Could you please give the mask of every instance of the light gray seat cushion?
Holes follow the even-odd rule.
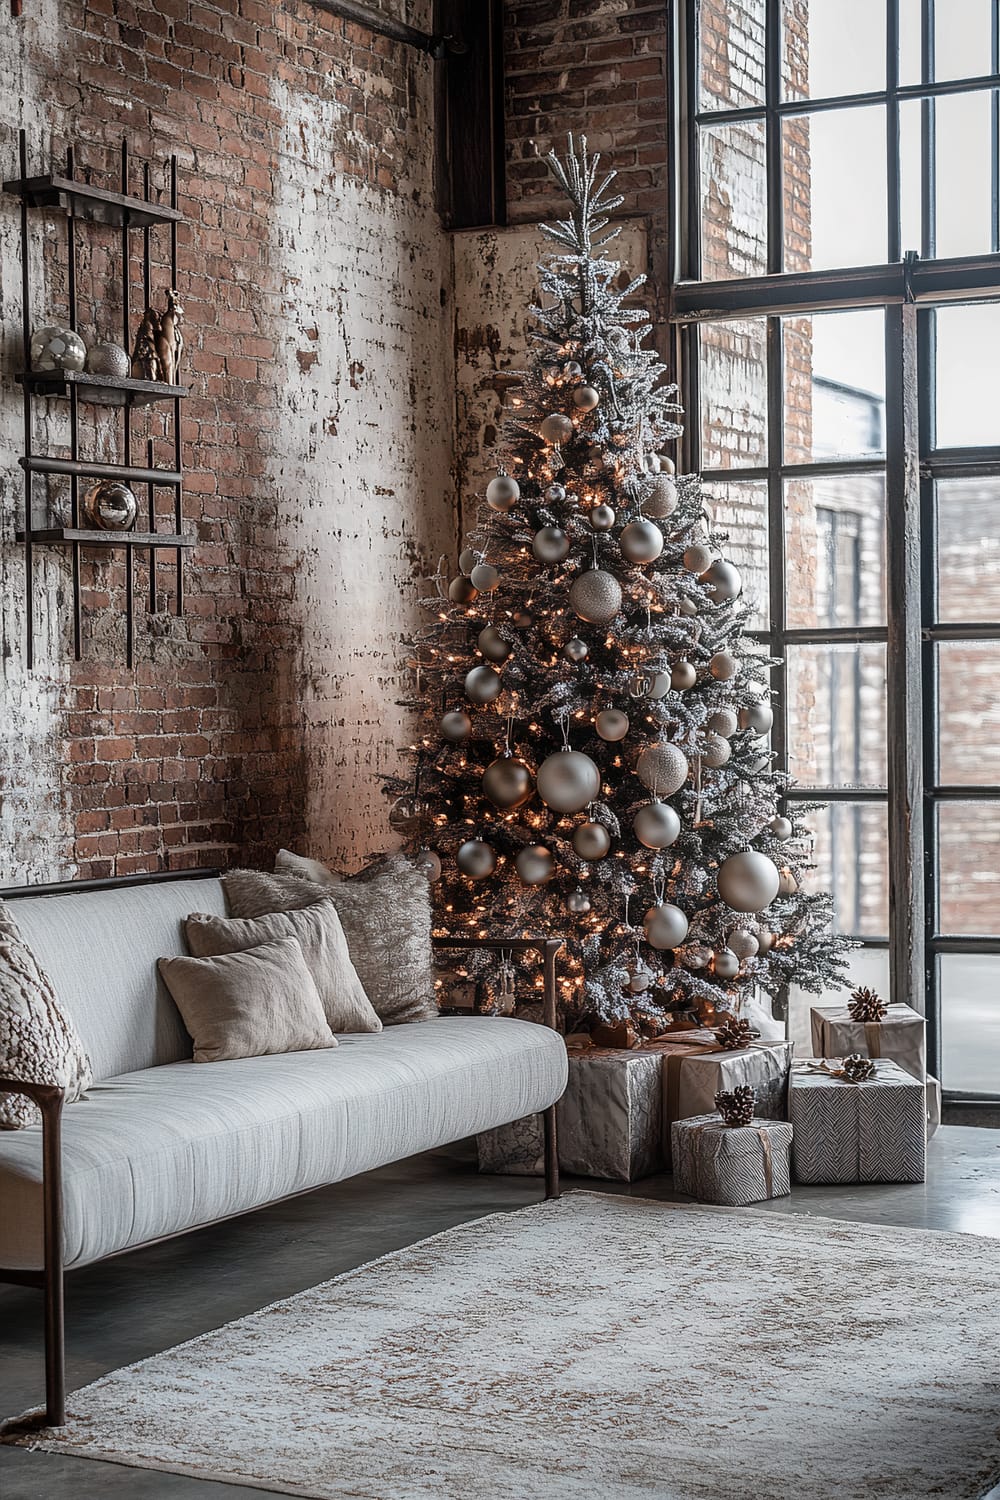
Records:
[[[185,1060],[95,1083],[87,1099],[64,1110],[64,1244],[67,1265],[83,1264],[161,1236],[183,1231],[523,1117],[553,1104],[566,1088],[567,1062],[563,1038],[540,1025],[503,1018],[461,1017],[390,1027],[380,1033],[341,1034],[336,1049],[195,1065]],[[0,1266],[38,1270],[42,1262],[41,1128],[37,1126],[0,1136]]]

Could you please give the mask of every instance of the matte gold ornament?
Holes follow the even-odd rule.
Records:
[[[500,512],[509,512],[514,508],[520,497],[520,489],[518,481],[511,476],[503,475],[498,475],[490,481],[486,491],[487,502],[490,507]]]
[[[680,834],[681,826],[679,816],[669,804],[656,800],[638,810],[633,821],[633,830],[636,836],[645,847],[654,850],[659,850],[670,846]]]
[[[613,508],[605,504],[601,504],[594,507],[589,513],[589,523],[595,531],[604,532],[610,531],[615,524],[616,516]]]
[[[739,727],[744,730],[751,729],[756,733],[762,735],[767,734],[773,726],[774,715],[770,704],[766,702],[759,702],[739,709]]]
[[[746,850],[727,857],[719,868],[717,881],[720,898],[736,912],[759,912],[769,905],[779,893],[779,873],[773,862],[758,850]]]
[[[682,943],[687,935],[689,924],[686,916],[681,909],[672,903],[662,903],[648,908],[644,918],[644,931],[646,939],[650,946],[660,951],[676,948]]]
[[[738,727],[738,716],[736,711],[728,707],[724,707],[714,711],[708,718],[706,722],[706,728],[713,733],[728,739],[735,733]]]
[[[518,875],[525,884],[536,885],[547,883],[555,874],[555,866],[552,854],[544,845],[531,845],[521,850],[516,857],[515,866]]]
[[[496,867],[496,853],[492,846],[482,840],[472,839],[464,842],[459,848],[456,855],[456,862],[460,871],[471,879],[484,879],[491,875]]]
[[[703,574],[711,565],[715,556],[714,550],[708,545],[704,543],[693,543],[685,549],[683,556],[683,565],[689,571],[696,574]]]
[[[636,773],[639,779],[654,795],[669,796],[678,791],[687,779],[689,768],[687,759],[678,747],[668,742],[646,746],[639,756],[636,767]]]
[[[700,579],[715,604],[720,605],[736,598],[742,590],[741,575],[734,565],[723,559],[718,559],[702,574]]]
[[[494,626],[488,625],[480,631],[477,640],[479,651],[490,661],[502,665],[509,657],[512,651],[512,646],[502,638]]]
[[[587,643],[578,637],[573,637],[563,646],[563,655],[566,660],[574,664],[578,664],[585,660],[589,652],[589,647]]]
[[[530,769],[522,760],[512,757],[500,757],[492,762],[484,772],[482,782],[483,792],[497,808],[505,810],[521,806],[531,798],[533,785]]]
[[[472,584],[479,593],[490,593],[496,589],[500,581],[500,574],[498,569],[490,564],[483,562],[476,565],[469,576]]]
[[[621,608],[622,600],[621,586],[613,575],[601,569],[590,569],[577,577],[570,590],[569,599],[571,607],[578,617],[591,624],[606,625],[616,618]]]
[[[471,579],[459,573],[450,582],[448,588],[449,600],[458,605],[463,605],[471,602],[477,597],[478,591]]]
[[[706,735],[702,747],[701,756],[703,764],[712,769],[722,768],[729,761],[731,754],[731,748],[728,741],[724,737],[711,733]]]
[[[625,738],[629,730],[629,716],[621,710],[615,709],[607,709],[599,712],[595,720],[595,728],[599,737],[606,742],[617,742]]]
[[[661,472],[654,480],[652,489],[643,502],[644,513],[655,519],[663,519],[672,515],[677,508],[679,496],[676,484],[670,476]]]
[[[710,672],[717,681],[729,681],[738,673],[738,662],[735,656],[726,651],[717,651],[710,660]]]
[[[474,569],[480,561],[480,555],[474,548],[465,548],[459,555],[458,563],[460,572],[470,577]]]
[[[468,714],[461,710],[453,710],[445,713],[442,717],[440,724],[440,729],[443,737],[453,743],[459,743],[468,737],[472,728],[472,721]]]
[[[563,443],[572,438],[574,430],[572,420],[566,415],[559,413],[550,413],[543,418],[539,427],[539,435],[548,445],[555,445]]]
[[[600,772],[591,758],[582,752],[562,749],[548,756],[539,768],[537,775],[537,789],[542,800],[551,810],[563,813],[579,812],[596,798],[600,791]]]
[[[600,395],[596,389],[590,386],[582,386],[574,390],[572,398],[575,406],[582,411],[591,411],[599,405]]]
[[[670,676],[670,686],[676,690],[684,691],[694,687],[697,681],[697,671],[691,663],[685,660],[681,660],[674,664]]]
[[[580,858],[590,861],[596,861],[606,857],[611,847],[611,835],[604,825],[590,821],[578,825],[574,830],[572,840],[574,850]]]
[[[749,930],[737,928],[729,933],[727,939],[727,945],[740,961],[755,957],[759,950],[759,943],[755,934]]]
[[[770,830],[775,838],[783,842],[791,838],[793,833],[793,824],[789,818],[779,815],[773,818],[769,825]]]
[[[629,523],[623,530],[619,539],[622,553],[627,560],[638,565],[647,564],[657,559],[663,550],[664,540],[660,528],[652,521],[643,517]]]
[[[415,857],[413,863],[416,870],[425,876],[429,883],[434,884],[441,878],[442,870],[442,864],[439,855],[434,851],[428,848],[422,848]]]
[[[545,526],[535,533],[532,545],[533,555],[540,561],[550,564],[562,561],[568,556],[570,549],[570,539],[562,528],[554,526]]]
[[[481,665],[472,669],[467,674],[464,681],[465,692],[470,701],[480,705],[488,704],[498,697],[502,688],[502,679],[492,666]]]
[[[591,910],[591,900],[580,887],[569,893],[566,899],[566,910],[573,915],[584,915]]]

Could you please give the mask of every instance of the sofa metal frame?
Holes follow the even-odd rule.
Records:
[[[0,1268],[0,1282],[40,1289],[44,1295],[45,1408],[32,1425],[61,1426],[66,1422],[65,1331],[61,1128],[65,1089],[0,1076],[0,1092],[24,1095],[37,1104],[42,1116],[43,1271]],[[557,1031],[556,958],[565,941],[561,938],[486,939],[462,937],[433,937],[434,949],[487,950],[540,953],[543,961],[543,1022]],[[82,881],[61,882],[0,890],[0,900],[43,895],[69,894],[186,879],[219,878],[218,869],[196,869]],[[543,1111],[545,1198],[560,1197],[555,1104]],[[111,1259],[255,1212],[256,1208],[215,1219],[117,1251],[100,1260]],[[269,1201],[268,1207],[320,1189],[315,1187]]]

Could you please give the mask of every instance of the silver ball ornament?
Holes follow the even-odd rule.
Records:
[[[490,481],[486,491],[487,502],[490,507],[501,512],[508,512],[514,508],[520,497],[520,488],[517,480],[508,475],[499,475]]]
[[[531,772],[524,762],[514,757],[500,757],[492,762],[483,773],[482,788],[484,793],[496,807],[503,810],[519,807],[531,797],[533,789]]]
[[[492,846],[482,840],[472,839],[464,842],[459,848],[456,855],[456,862],[460,871],[471,879],[484,879],[493,873],[496,867],[496,854]]]
[[[591,527],[596,531],[604,532],[608,531],[614,526],[616,517],[614,509],[606,504],[600,504],[591,509],[588,516]]]
[[[599,737],[606,742],[616,742],[624,739],[629,730],[629,718],[623,711],[616,709],[607,709],[599,712],[595,720],[595,728]]]
[[[664,697],[673,685],[672,680],[672,673],[664,671],[656,671],[646,696],[653,700],[658,700]]]
[[[623,530],[619,539],[622,553],[627,560],[638,565],[649,563],[659,557],[663,549],[664,541],[662,531],[654,522],[643,517],[628,524]]]
[[[786,867],[778,871],[778,894],[783,897],[794,895],[799,889],[797,880],[791,870]]]
[[[630,696],[636,699],[646,698],[651,695],[657,674],[653,669],[642,667],[636,670],[630,677],[627,689]]]
[[[752,729],[755,733],[763,735],[768,733],[773,725],[774,717],[773,710],[768,702],[759,702],[741,708],[739,712],[739,729]]]
[[[467,576],[471,576],[473,570],[480,561],[480,555],[474,548],[464,548],[459,555],[458,563],[460,571]]]
[[[714,711],[707,719],[706,728],[713,733],[728,739],[735,733],[738,727],[738,715],[732,708],[724,707]]]
[[[423,848],[418,852],[413,861],[414,867],[417,871],[425,876],[429,883],[434,884],[440,879],[442,872],[442,864],[440,858],[436,852],[427,848]]]
[[[717,559],[701,576],[701,580],[715,604],[721,604],[735,599],[742,590],[742,580],[739,572],[735,566],[723,559]]]
[[[584,385],[573,391],[573,401],[575,406],[582,411],[591,411],[599,405],[600,399],[600,394],[594,387]]]
[[[640,781],[656,795],[669,796],[678,791],[687,779],[689,768],[687,758],[678,747],[668,742],[648,746],[640,753],[636,767],[636,773]]]
[[[693,970],[700,970],[706,968],[712,959],[712,951],[703,945],[695,944],[685,950],[682,956],[685,966]]]
[[[654,850],[659,850],[670,846],[680,834],[681,824],[677,813],[670,805],[659,801],[654,801],[638,810],[633,821],[633,830],[636,836],[645,847]]]
[[[711,565],[715,556],[714,550],[708,545],[703,543],[693,543],[685,549],[683,556],[683,565],[689,571],[696,574],[703,574]]]
[[[601,824],[589,821],[578,825],[574,830],[572,840],[574,850],[580,858],[590,861],[600,860],[607,855],[611,847],[611,837],[609,831]]]
[[[582,889],[577,888],[566,897],[565,907],[569,913],[575,915],[582,915],[588,913],[591,909],[591,900]]]
[[[653,948],[661,951],[675,948],[681,944],[687,935],[689,925],[687,918],[681,909],[672,903],[662,903],[647,910],[644,920],[644,929],[646,940]]]
[[[37,372],[68,371],[82,371],[85,365],[87,350],[83,339],[74,331],[64,326],[52,325],[36,329],[31,336],[29,350],[30,369]]]
[[[560,750],[548,756],[538,769],[537,778],[538,793],[544,803],[555,812],[571,813],[580,811],[596,798],[600,791],[600,771],[591,758],[582,752],[569,750]]]
[[[512,653],[512,646],[502,638],[494,626],[488,625],[481,630],[477,638],[477,644],[480,651],[489,661],[499,664],[504,663]]]
[[[769,931],[758,928],[758,950],[761,955],[765,955],[771,951],[775,941],[775,935]]]
[[[769,825],[771,831],[775,838],[781,841],[785,841],[792,837],[793,831],[793,825],[790,819],[781,815],[777,815],[771,821]]]
[[[546,883],[555,873],[555,866],[552,854],[544,845],[530,845],[519,851],[515,861],[515,867],[518,875],[525,884],[538,885]]]
[[[453,710],[445,713],[440,722],[440,730],[444,738],[453,743],[459,743],[468,737],[472,728],[472,721],[468,714],[461,710]]]
[[[547,502],[551,504],[559,504],[566,500],[567,496],[567,492],[564,486],[557,483],[553,483],[546,488],[544,492],[544,497]]]
[[[653,976],[651,971],[641,962],[630,974],[627,987],[631,994],[643,994],[649,987]]]
[[[728,934],[727,945],[740,961],[755,957],[760,947],[755,933],[745,929],[735,929]]]
[[[680,613],[687,617],[694,617],[700,612],[696,601],[684,595],[679,601],[678,608]]]
[[[714,654],[710,661],[710,673],[717,681],[727,681],[732,679],[738,671],[738,661],[730,652],[720,651]]]
[[[780,880],[779,873],[772,861],[759,851],[747,850],[729,856],[720,866],[717,879],[720,898],[736,912],[758,912],[768,906],[778,896]]]
[[[480,593],[490,593],[497,587],[500,581],[500,574],[498,569],[489,563],[478,563],[472,570],[469,576],[472,584]]]
[[[679,497],[676,485],[673,479],[661,472],[654,480],[651,490],[643,502],[643,509],[647,515],[656,519],[664,519],[673,514],[677,507]]]
[[[131,360],[127,351],[121,345],[102,342],[91,345],[86,354],[85,366],[88,372],[104,377],[128,378],[131,373]]]
[[[535,533],[532,545],[533,554],[538,560],[549,564],[562,561],[567,557],[570,550],[570,539],[562,528],[554,526],[545,526]]]
[[[728,948],[723,948],[714,954],[712,962],[713,971],[716,977],[725,980],[730,980],[736,977],[739,971],[740,961],[734,952]]]
[[[701,752],[703,764],[712,769],[718,769],[722,767],[729,761],[731,754],[731,748],[728,741],[724,737],[711,733],[706,735]]]
[[[571,379],[579,378],[583,372],[581,364],[577,361],[571,360],[563,364],[562,371],[565,376]]]
[[[676,662],[671,672],[670,684],[674,689],[682,691],[692,688],[697,683],[697,672],[694,666],[686,660]]]
[[[620,611],[622,600],[622,591],[617,579],[610,573],[600,569],[590,569],[577,577],[570,589],[569,602],[575,614],[586,622],[601,625],[609,624]]]
[[[539,427],[539,435],[548,445],[555,445],[568,441],[572,436],[574,430],[572,420],[563,414],[559,413],[550,413],[543,418]]]
[[[94,528],[113,531],[128,531],[135,525],[138,509],[138,501],[130,486],[117,479],[102,479],[87,492],[82,501],[82,509],[86,522]]]
[[[482,665],[469,670],[464,681],[464,690],[470,701],[482,705],[492,702],[499,696],[502,688],[502,679],[492,666]]]
[[[563,645],[562,653],[565,659],[574,664],[578,664],[585,660],[589,652],[589,647],[587,643],[578,637],[573,637]]]

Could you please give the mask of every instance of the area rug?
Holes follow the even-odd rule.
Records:
[[[23,1441],[45,1449],[329,1500],[342,1495],[374,1500],[752,1500],[927,1500],[977,1500],[1000,1472],[1000,1259],[996,1242],[970,1236],[874,1227],[808,1217],[687,1206],[587,1192],[479,1221],[445,1232],[98,1381],[71,1396],[69,1425]]]

